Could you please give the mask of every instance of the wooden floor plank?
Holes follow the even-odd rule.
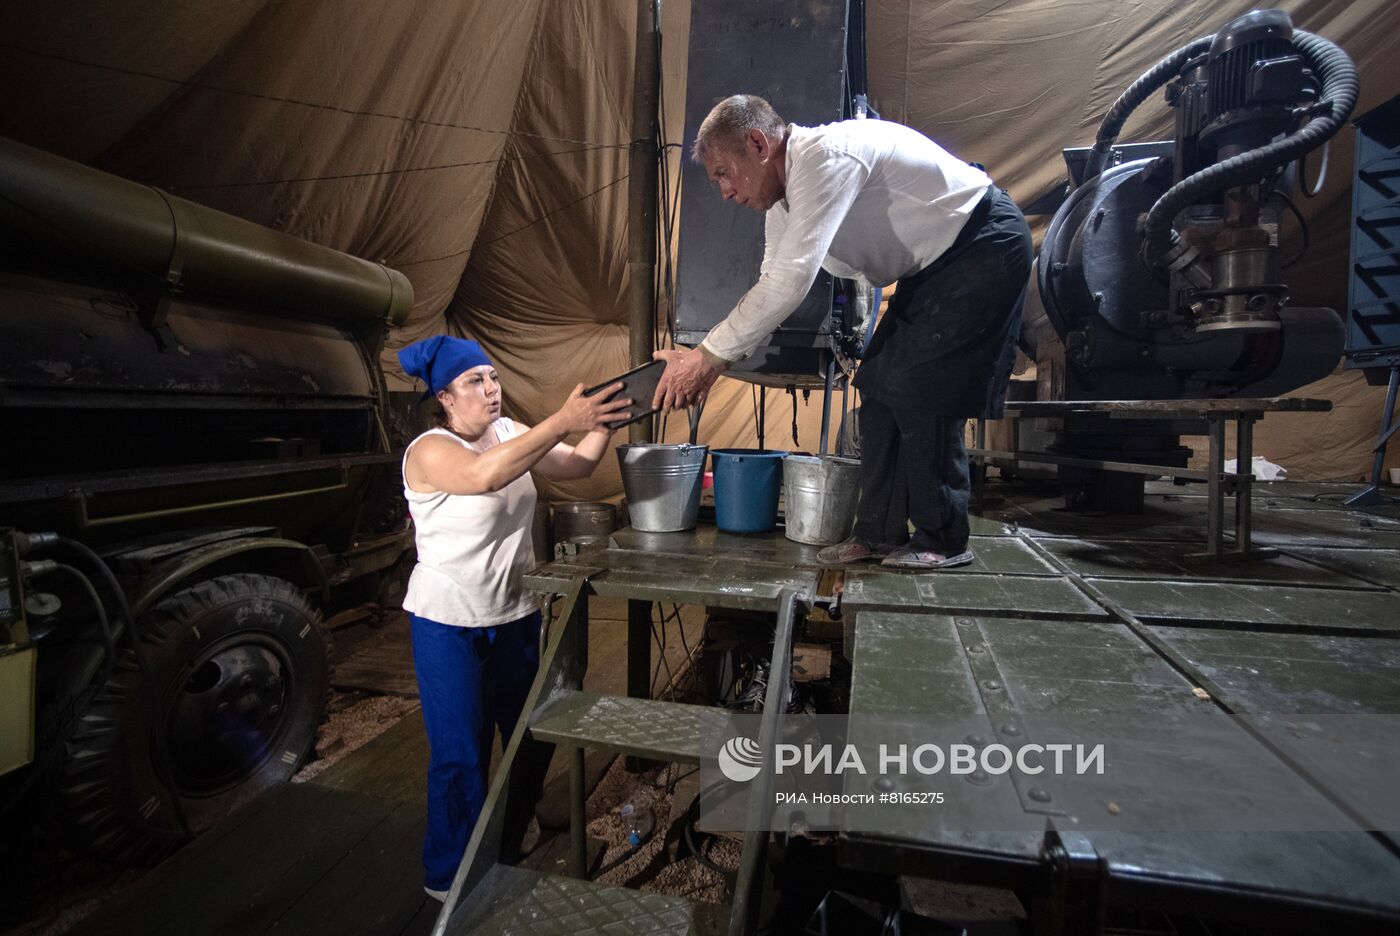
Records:
[[[361,841],[369,838],[389,814],[404,810],[422,815],[427,755],[421,717],[411,714],[312,782],[292,785],[237,815],[142,878],[138,885],[75,932],[87,936],[126,934],[154,936],[196,933],[255,933],[270,925]],[[422,874],[415,858],[414,874]]]
[[[429,898],[421,887],[422,871],[420,856],[426,822],[421,804],[400,804],[337,862],[322,869],[323,873],[272,925],[257,932],[291,936],[340,936],[344,934],[396,934],[406,918],[411,918]]]
[[[392,936],[430,936],[442,906],[439,901],[428,898],[412,918],[402,922],[398,930],[392,932]]]
[[[412,712],[365,746],[337,764],[311,783],[336,789],[351,791],[374,797],[384,797],[405,801],[421,798],[425,789],[428,749],[421,712]]]
[[[334,790],[298,815],[296,827],[282,829],[276,850],[265,849],[241,858],[259,865],[244,872],[241,862],[230,866],[228,888],[206,896],[208,918],[221,920],[221,925],[203,930],[216,936],[249,936],[265,932],[284,914],[304,899],[328,870],[372,836],[396,808],[392,802]],[[167,925],[152,936],[176,936],[191,932],[190,928]]]

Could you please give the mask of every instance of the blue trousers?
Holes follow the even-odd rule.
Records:
[[[493,627],[477,628],[450,626],[411,615],[412,648],[430,754],[427,783],[427,830],[423,850],[426,887],[436,890],[449,889],[486,799],[493,735],[499,726],[504,748],[516,726],[538,668],[541,614],[537,611],[521,619]]]

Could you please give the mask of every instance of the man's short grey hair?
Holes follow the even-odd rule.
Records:
[[[778,115],[769,102],[755,95],[737,94],[723,100],[712,109],[699,128],[691,152],[693,161],[703,164],[711,149],[731,151],[742,148],[742,140],[749,130],[758,129],[770,138],[781,139],[786,132],[786,122]]]

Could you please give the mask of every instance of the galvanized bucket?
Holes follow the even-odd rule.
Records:
[[[673,532],[691,529],[695,527],[708,448],[704,445],[674,444],[628,444],[616,447],[632,528],[645,532]]]
[[[797,542],[814,545],[832,545],[846,540],[853,526],[859,494],[860,464],[858,460],[833,456],[804,456],[790,455],[784,461],[783,468],[785,495],[785,536]]]

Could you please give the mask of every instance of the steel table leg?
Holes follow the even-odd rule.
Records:
[[[588,879],[587,857],[587,833],[584,747],[574,746],[570,751],[570,875],[578,879]]]
[[[1210,414],[1208,426],[1208,463],[1207,467],[1208,483],[1207,555],[1215,557],[1222,555],[1224,515],[1224,494],[1223,473],[1225,440],[1224,421],[1220,415]]]
[[[836,364],[834,355],[832,355],[827,365],[823,395],[822,417],[819,447],[819,454],[825,455],[828,451],[829,439],[829,425]]]
[[[627,696],[635,698],[651,698],[651,684],[652,604],[648,600],[628,599]],[[649,762],[629,755],[625,762],[626,770],[635,773],[643,771]]]
[[[1380,487],[1387,445],[1390,437],[1396,430],[1393,414],[1400,385],[1400,367],[1391,366],[1386,399],[1381,421],[1379,440],[1374,450],[1374,458],[1370,484],[1366,488],[1344,501],[1345,506],[1368,506],[1383,503],[1385,499]]]
[[[1235,480],[1236,490],[1235,519],[1235,551],[1243,556],[1251,552],[1251,523],[1252,501],[1252,438],[1253,418],[1242,415],[1237,420],[1237,467]]]

